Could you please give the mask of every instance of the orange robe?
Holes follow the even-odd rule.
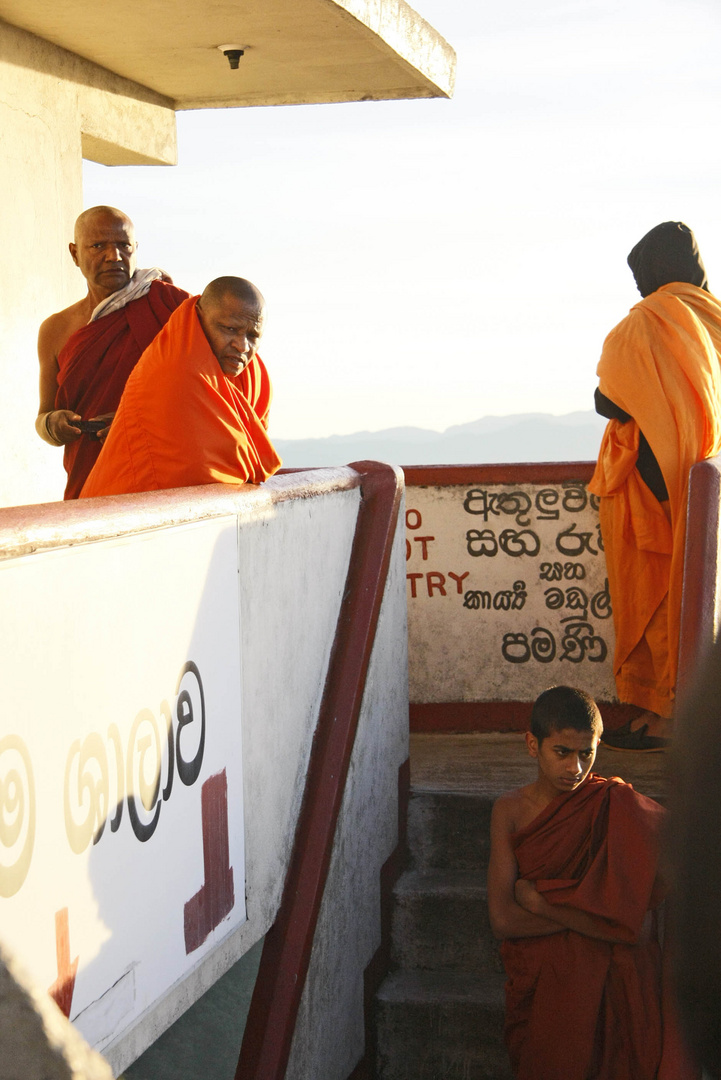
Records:
[[[656,884],[659,830],[665,813],[657,803],[639,794],[617,777],[607,780],[592,773],[574,793],[558,795],[531,823],[512,837],[520,878],[531,880],[549,903],[568,906],[605,920],[623,942],[618,944],[590,938],[569,930],[545,936],[504,940],[501,951],[507,975],[505,1036],[516,1080],[653,1080],[658,1076],[664,1043],[661,1001],[662,960],[653,911],[662,898]],[[668,1047],[675,1049],[674,1040],[667,1038]]]
[[[678,653],[689,470],[697,462],[721,452],[721,304],[708,292],[687,283],[671,283],[646,296],[607,337],[598,367],[600,391],[634,418],[625,424],[613,419],[607,424],[590,490],[601,497],[600,516],[616,636],[614,667],[618,698],[670,718],[673,713]],[[653,495],[635,468],[641,430],[660,465],[669,496],[663,505]]]
[[[222,482],[238,484],[263,482],[280,467],[280,460],[266,433],[272,391],[269,376],[261,359],[257,355],[238,377],[226,377],[209,345],[196,314],[197,297],[189,297],[173,314],[167,324],[143,354],[128,381],[102,452],[81,493],[81,498]]]
[[[87,419],[117,410],[127,379],[143,352],[167,321],[172,313],[187,297],[188,293],[165,281],[155,280],[145,295],[81,328],[70,337],[59,353],[55,409],[70,409]],[[68,477],[64,499],[77,498],[102,449],[102,443],[92,435],[84,434],[64,447],[64,464]]]

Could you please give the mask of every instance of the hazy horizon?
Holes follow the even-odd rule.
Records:
[[[596,459],[606,421],[591,410],[555,416],[547,413],[518,414],[504,417],[488,416],[460,425],[452,425],[443,432],[410,426],[292,440],[274,439],[275,446],[288,467],[333,465],[366,458],[385,460],[398,464],[413,465],[472,463],[499,463],[551,461],[592,460]]]

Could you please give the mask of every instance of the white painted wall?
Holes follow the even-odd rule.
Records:
[[[66,592],[72,617],[56,642],[51,674],[55,684],[43,689],[44,667],[31,652],[26,659],[34,685],[31,701],[62,698],[63,708],[30,717],[33,728],[50,730],[55,751],[42,767],[54,772],[61,791],[68,746],[84,733],[88,711],[83,671],[106,670],[109,645],[120,658],[137,635],[152,672],[153,634],[163,641],[166,618],[177,623],[177,606],[160,600],[173,583],[180,596],[197,596],[205,614],[187,639],[189,650],[208,657],[214,652],[227,670],[229,629],[222,619],[212,628],[213,590],[235,593],[227,579],[228,523],[237,520],[237,563],[242,675],[239,713],[231,699],[208,714],[208,753],[212,725],[225,725],[229,792],[241,749],[232,750],[234,732],[242,735],[243,806],[229,805],[230,834],[244,808],[247,921],[226,919],[181,974],[168,963],[169,982],[138,1020],[119,1017],[115,1032],[102,1043],[117,1075],[271,927],[278,910],[302,796],[307,765],[347,570],[360,498],[352,470],[340,469],[273,479],[259,489],[223,490],[214,511],[203,516],[191,499],[167,505],[167,528],[160,528],[167,499],[160,493],[156,518],[136,514],[127,525],[106,515],[97,531],[78,543],[77,529],[63,531],[52,516],[78,517],[78,506],[46,508],[48,547],[26,554],[0,565],[0,611],[19,639],[48,621],[42,604],[6,604],[2,584],[21,571],[28,581],[36,573],[46,589],[48,567],[64,567],[57,581],[58,597]],[[397,842],[397,768],[407,755],[407,677],[401,522],[336,841],[329,884],[291,1060],[294,1075],[346,1076],[362,1053],[362,972],[379,943],[379,871]],[[137,889],[137,901],[91,913],[111,930],[114,923],[145,938],[150,927],[177,940],[184,904],[202,882],[201,851],[197,843],[201,774],[195,788],[180,788],[177,797],[191,812],[185,821],[187,856],[179,859],[175,841],[158,833],[143,846],[146,889]],[[29,917],[23,932],[15,929],[13,944],[42,987],[50,984],[57,968],[53,931],[57,883],[43,897],[42,870],[47,837],[67,849],[62,820],[52,821],[46,800],[37,810],[35,851],[26,882],[12,900],[0,897],[0,921],[11,902],[26,900]],[[100,940],[88,966],[73,937],[71,920],[70,958],[79,957],[76,993],[87,1009],[135,963],[131,954]],[[89,879],[87,859],[63,850],[62,888],[83,897],[88,910],[98,890],[107,898],[125,887],[111,858],[102,860],[104,880]],[[2,515],[0,551],[27,551],[23,529],[12,530],[12,513]],[[128,605],[115,601],[106,611],[97,571],[104,566],[119,579],[107,589],[127,591]],[[191,560],[169,557],[187,532],[208,555]],[[109,716],[111,686],[104,701],[98,687],[94,723],[104,729]],[[16,709],[0,719],[0,737],[16,732],[22,718]],[[95,596],[79,586],[83,564],[94,565]],[[133,589],[120,573],[124,561],[144,568]],[[127,816],[117,833],[103,838],[93,851],[109,850],[128,826]],[[342,1015],[352,1034],[347,1045],[332,1038]],[[130,875],[139,845],[130,843],[124,872]],[[98,657],[84,630],[83,624],[96,630]],[[318,1013],[331,1010],[319,1041]],[[316,1063],[310,1073],[302,1071],[310,1053]],[[137,651],[131,653],[131,668],[141,667]],[[160,811],[168,817],[175,792]],[[233,595],[225,595],[220,608],[227,611]],[[62,682],[63,659],[72,677]],[[327,987],[340,985],[331,1001]],[[137,962],[134,992],[141,983]],[[0,846],[0,863],[9,856]]]
[[[413,487],[406,490],[406,542],[409,631],[410,700],[415,703],[531,701],[546,687],[560,683],[577,685],[602,701],[616,700],[612,664],[615,643],[596,501],[580,482],[540,484],[486,484],[445,487]]]
[[[407,666],[408,662],[403,571],[404,550],[403,517],[400,513],[392,562],[383,602],[327,882],[285,1080],[308,1080],[311,1076],[329,1080],[346,1080],[364,1051],[363,973],[380,944],[380,870],[398,844],[398,770],[409,754]]]
[[[4,704],[0,750],[0,784],[9,796],[3,803],[3,820],[18,827],[15,844],[5,835],[0,864],[2,938],[22,957],[40,986],[48,988],[78,960],[70,1017],[94,1048],[104,1052],[134,1027],[173,984],[185,978],[245,917],[243,790],[236,518],[231,516],[95,543],[62,548],[0,563],[0,675]],[[197,936],[187,931],[188,914],[204,904],[208,871],[204,864],[202,792],[218,785],[227,792],[228,810],[213,826],[226,835],[227,904]],[[64,613],[66,632],[58,637],[57,622],[37,616],[47,609]],[[13,778],[25,802],[12,813]],[[65,963],[59,959],[63,937],[67,943]]]

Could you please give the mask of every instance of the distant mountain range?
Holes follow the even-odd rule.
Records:
[[[287,467],[338,465],[365,459],[379,460],[401,465],[594,460],[597,455],[601,437],[606,421],[592,411],[579,411],[560,416],[544,413],[519,414],[501,417],[490,416],[461,425],[455,425],[442,432],[412,427],[391,428],[375,432],[364,432],[313,439],[289,440],[272,438]]]

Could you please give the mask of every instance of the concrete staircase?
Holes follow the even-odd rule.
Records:
[[[408,832],[409,867],[396,884],[392,930],[392,970],[376,996],[377,1080],[507,1080],[511,1075],[502,1041],[504,979],[497,946],[488,923],[485,880],[489,846],[489,822],[493,797],[483,793],[461,793],[412,790],[409,805]]]
[[[491,936],[487,911],[485,882],[489,847],[490,812],[494,799],[502,792],[532,781],[537,770],[525,751],[522,734],[460,735],[418,734],[411,736],[411,789],[408,824],[408,866],[395,887],[392,933],[392,969],[375,996],[376,1080],[509,1080],[512,1076],[502,1039],[504,978],[496,941]],[[665,755],[615,754],[601,748],[594,769],[605,776],[620,773],[642,793],[662,799],[666,788]]]

